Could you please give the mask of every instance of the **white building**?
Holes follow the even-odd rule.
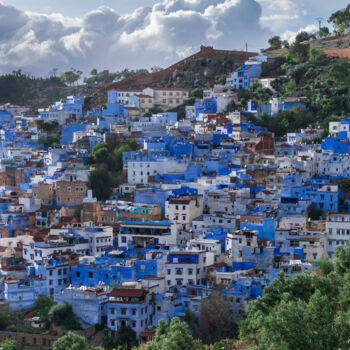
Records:
[[[350,172],[350,154],[335,154],[330,151],[326,151],[328,152],[317,153],[317,174],[323,175],[338,176],[349,176]]]
[[[43,242],[33,242],[23,244],[23,257],[26,261],[31,262],[40,261],[44,258],[49,258],[52,254],[65,253],[75,253],[83,255],[88,255],[90,249],[89,242],[84,239],[79,239],[72,243],[62,240],[53,241],[47,240]]]
[[[326,226],[326,234],[325,241],[326,239],[325,245],[326,255],[330,258],[334,258],[334,253],[337,246],[347,246],[350,239],[350,214],[346,213],[330,213],[327,215]]]
[[[228,233],[226,237],[225,244],[225,250],[229,255],[230,257],[235,258],[242,258],[242,247],[250,247],[254,248],[258,246],[258,241],[257,243],[258,235],[258,231],[245,229],[243,230],[239,230],[232,233]]]
[[[189,160],[185,159],[184,160],[170,159],[161,159],[153,161],[128,161],[128,184],[148,184],[150,176],[162,175],[168,173],[184,173],[189,165]]]
[[[168,199],[166,202],[165,211],[165,216],[170,220],[171,224],[172,235],[177,237],[177,244],[184,244],[188,237],[184,237],[183,233],[180,234],[181,231],[188,231],[191,227],[192,221],[203,213],[203,195],[194,195],[192,196],[184,196],[184,197]]]
[[[107,294],[109,291],[109,287],[105,285],[100,285],[95,288],[83,286],[78,288],[70,286],[66,288],[59,293],[54,295],[54,301],[57,303],[66,303],[70,305],[74,313],[78,318],[82,325],[88,327],[102,323],[103,319],[107,314],[107,305],[108,299]]]
[[[202,251],[184,251],[173,251],[169,252],[167,261],[165,265],[166,275],[166,288],[168,289],[172,287],[180,288],[183,286],[196,284],[198,285],[206,283],[206,273],[207,275],[206,267],[212,265],[214,262],[214,253]]]

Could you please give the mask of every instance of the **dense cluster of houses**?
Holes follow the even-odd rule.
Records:
[[[8,105],[2,106],[0,140],[0,298],[11,311],[29,309],[39,295],[50,295],[55,302],[68,302],[83,326],[88,327],[97,323],[106,325],[110,335],[114,337],[122,326],[131,326],[139,337],[151,335],[159,319],[169,319],[175,316],[184,316],[187,309],[200,318],[202,301],[218,288],[229,299],[237,321],[243,316],[246,305],[263,294],[263,288],[274,280],[281,271],[290,276],[313,269],[313,262],[324,256],[333,258],[336,246],[346,245],[350,237],[350,207],[338,185],[350,173],[350,119],[330,123],[330,136],[319,145],[311,142],[319,137],[323,131],[308,129],[286,135],[285,139],[278,140],[266,129],[248,122],[245,112],[222,113],[230,99],[230,92],[206,90],[202,99],[187,108],[187,117],[179,121],[175,112],[165,112],[149,116],[141,116],[156,106],[165,110],[184,103],[188,98],[188,90],[147,88],[143,90],[108,91],[108,105],[83,113],[83,95],[69,97],[32,116],[26,109]],[[114,190],[109,200],[103,202],[96,200],[88,186],[89,171],[88,158],[93,147],[100,142],[133,137],[141,149],[123,153],[123,168],[127,181]],[[62,127],[60,146],[45,148],[39,141],[46,135],[41,126],[49,121],[57,121]],[[310,207],[324,211],[323,220],[310,220],[307,213]],[[246,64],[238,73],[230,76],[228,83],[236,84],[240,74],[250,70]],[[254,77],[259,76],[259,66],[263,57],[254,62]],[[249,87],[244,79],[242,88]]]

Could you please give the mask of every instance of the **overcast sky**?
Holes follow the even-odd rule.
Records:
[[[5,73],[20,68],[24,71],[37,75],[45,75],[53,68],[58,68],[62,71],[73,67],[83,70],[86,75],[92,68],[118,70],[125,68],[148,68],[155,65],[164,67],[197,51],[201,44],[228,49],[244,49],[246,41],[250,51],[266,47],[268,37],[277,34],[291,41],[296,33],[304,28],[309,32],[317,29],[317,18],[324,18],[323,25],[327,24],[327,19],[331,13],[346,6],[350,0],[173,0],[0,0],[0,73]]]

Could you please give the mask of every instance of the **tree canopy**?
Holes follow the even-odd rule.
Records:
[[[280,37],[278,36],[274,36],[272,37],[268,40],[269,46],[270,44],[270,49],[277,50],[275,49],[280,49],[282,46],[282,42]]]
[[[11,338],[7,338],[0,344],[0,348],[3,350],[19,350],[19,347],[15,339]]]
[[[282,273],[272,284],[264,289],[264,296],[255,300],[248,309],[246,317],[240,324],[240,338],[248,343],[254,344],[254,348],[261,349],[303,350],[316,349],[350,349],[349,339],[350,335],[350,292],[350,247],[341,246],[336,249],[334,264],[331,260],[323,259],[319,261],[319,268],[316,273],[305,273],[297,275],[293,278],[287,277]]]
[[[50,310],[52,308],[53,304],[53,302],[49,296],[39,296],[36,300],[34,306],[34,307],[39,315],[40,317],[47,318]]]
[[[118,185],[119,181],[122,176],[123,162],[123,153],[126,152],[136,150],[140,147],[135,139],[127,139],[117,144],[113,144],[106,142],[101,142],[93,147],[90,157],[89,163],[95,166],[94,170],[90,172],[89,179],[89,186],[92,190],[95,197],[100,200],[104,200],[108,199],[112,192],[112,188]]]
[[[93,347],[89,346],[87,339],[74,333],[70,332],[68,332],[68,333],[60,338],[55,342],[53,346],[53,350],[102,350],[102,348],[98,347]]]
[[[330,17],[328,21],[329,22],[333,24],[335,31],[341,34],[342,33],[348,28],[350,27],[350,4],[348,5],[347,5],[345,9],[334,12]]]
[[[203,346],[200,341],[194,340],[191,334],[189,333],[187,324],[179,319],[178,317],[173,317],[170,322],[169,327],[164,320],[160,320],[158,324],[156,335],[154,339],[147,343],[146,350],[168,350],[170,349],[175,350],[203,350]]]
[[[331,68],[328,74],[329,79],[336,83],[337,84],[345,85],[348,89],[349,91],[350,87],[350,63],[348,62],[339,62],[341,63],[334,64]]]

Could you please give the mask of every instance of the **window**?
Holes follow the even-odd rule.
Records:
[[[134,307],[132,310],[132,315],[134,315],[135,317],[136,313],[136,309]]]
[[[114,314],[115,312],[115,308],[111,308],[110,310],[111,312],[109,313]]]
[[[127,313],[127,309],[125,308],[121,308],[121,315],[126,315]]]

